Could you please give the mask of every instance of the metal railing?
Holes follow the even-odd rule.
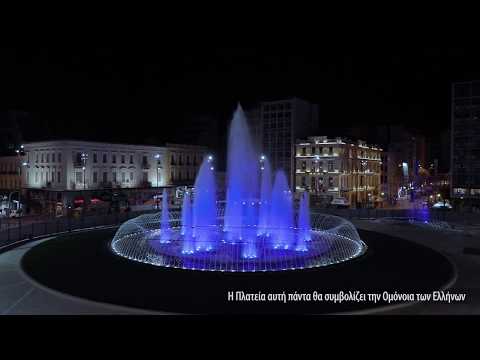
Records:
[[[118,226],[130,219],[143,214],[159,212],[158,208],[149,210],[108,214],[102,214],[75,218],[71,217],[51,218],[40,219],[36,218],[16,218],[10,219],[4,218],[0,218],[0,252],[16,243],[31,240],[49,235],[66,233],[78,230],[98,227],[113,226]],[[453,224],[460,224],[471,225],[480,224],[480,214],[461,213],[450,211],[435,210],[391,209],[352,209],[312,208],[311,213],[320,213],[338,216],[348,220],[363,219],[398,218],[405,218],[414,219],[422,221],[438,221],[447,222]]]
[[[158,212],[158,209],[138,212],[127,212],[99,215],[78,217],[78,218],[69,217],[55,218],[48,218],[41,220],[33,218],[29,218],[0,219],[0,252],[6,248],[8,248],[16,243],[31,240],[49,235],[66,233],[83,229],[110,226],[117,226],[130,219],[146,213]]]
[[[357,219],[369,219],[392,218],[406,218],[424,221],[441,221],[456,224],[460,224],[471,225],[480,224],[480,214],[476,213],[462,213],[449,210],[417,209],[391,209],[373,208],[351,209],[319,208],[312,208],[311,211],[317,213],[322,213],[334,215],[352,220]]]

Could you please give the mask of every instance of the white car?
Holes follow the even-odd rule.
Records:
[[[441,201],[436,203],[432,206],[432,208],[437,209],[452,209],[452,207],[449,202],[445,202]]]
[[[345,207],[349,207],[350,205],[349,201],[346,199],[342,197],[336,197],[338,198],[334,198],[331,202],[330,205],[336,207],[344,208]]]

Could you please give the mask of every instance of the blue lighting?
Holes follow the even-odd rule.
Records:
[[[178,267],[184,269],[212,271],[240,271],[244,272],[288,270],[322,266],[356,257],[365,251],[365,247],[352,224],[340,218],[330,217],[326,220],[316,217],[317,228],[312,229],[308,195],[303,193],[297,210],[294,205],[294,195],[289,187],[285,171],[277,170],[273,175],[268,158],[264,155],[260,156],[260,165],[250,136],[246,118],[242,109],[239,105],[233,117],[229,132],[226,192],[225,202],[219,202],[212,156],[207,156],[200,167],[192,193],[185,192],[181,211],[169,209],[167,189],[163,190],[162,209],[160,213],[132,219],[120,227],[111,245],[117,254],[139,261],[160,266]]]

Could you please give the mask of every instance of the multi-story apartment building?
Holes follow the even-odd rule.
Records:
[[[11,161],[20,159],[21,178],[21,186],[24,192],[28,193],[37,199],[41,198],[45,202],[60,202],[64,204],[69,204],[80,195],[87,198],[101,190],[114,189],[122,189],[131,193],[148,189],[158,192],[157,188],[193,184],[199,167],[208,150],[204,147],[188,145],[168,144],[162,147],[156,146],[118,144],[67,140],[28,143],[23,145],[24,156],[18,157],[13,157]]]
[[[299,138],[303,138],[316,131],[318,127],[319,115],[318,105],[311,103],[296,97],[283,100],[261,102],[257,107],[247,111],[247,115],[253,135],[254,142],[269,159],[273,169],[283,169],[287,174],[290,184],[294,184],[295,152],[295,140]]]
[[[341,138],[329,139],[325,136],[318,136],[299,141],[296,143],[295,186],[296,192],[308,191],[312,196],[327,197],[329,200],[336,197],[344,197],[354,206],[361,204],[364,206],[368,204],[372,205],[381,198],[381,159],[382,149],[372,146],[368,146],[364,141],[351,142]]]
[[[2,156],[0,159],[0,192],[8,192],[20,189],[22,188],[21,173],[22,167],[21,158],[18,156]]]
[[[451,126],[451,195],[454,199],[463,200],[476,205],[480,204],[480,81],[458,82],[452,85]]]

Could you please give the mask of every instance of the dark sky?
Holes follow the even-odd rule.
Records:
[[[161,44],[146,46],[106,48],[21,48],[0,50],[0,106],[2,110],[19,109],[33,113],[37,127],[28,137],[56,137],[135,142],[182,141],[183,130],[195,116],[206,114],[220,120],[219,132],[223,132],[237,100],[247,105],[264,98],[298,96],[320,104],[321,126],[326,129],[334,124],[371,126],[388,123],[402,123],[409,127],[416,127],[428,134],[435,123],[435,129],[447,128],[449,123],[449,92],[451,80],[480,79],[480,52],[474,48],[397,46],[393,49],[378,45],[374,47],[348,46],[327,46],[319,42],[293,46],[287,42],[284,46],[249,48],[220,48]]]

